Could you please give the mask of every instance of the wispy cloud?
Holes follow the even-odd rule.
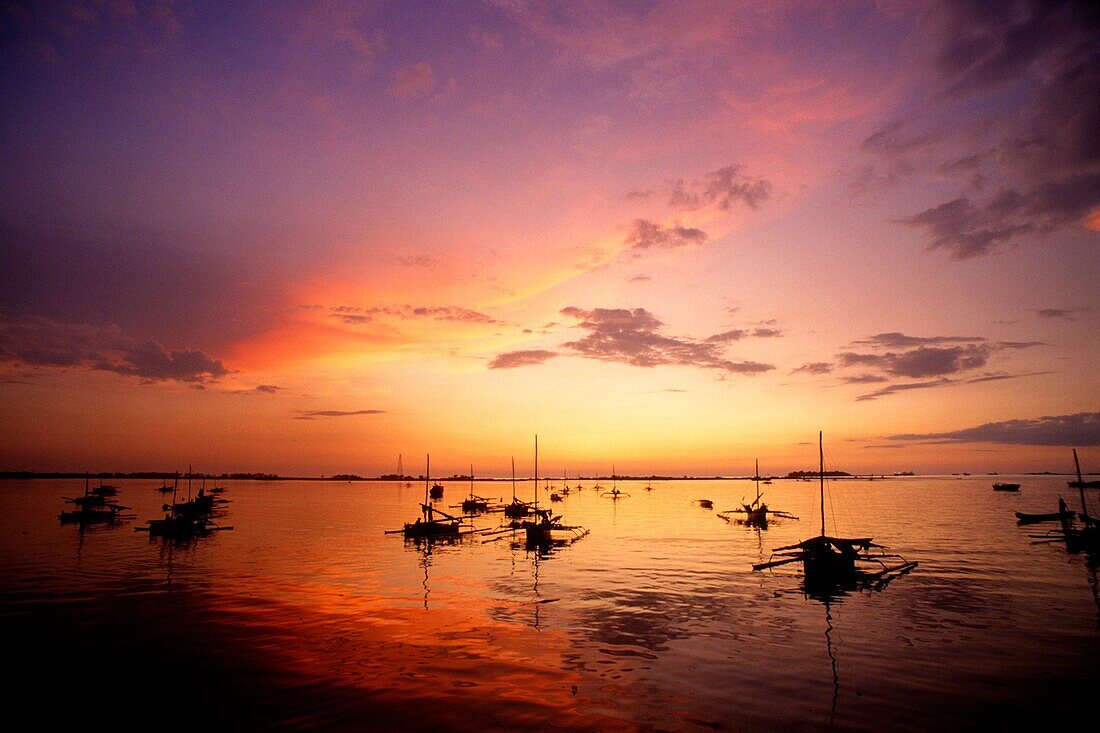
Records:
[[[645,219],[638,219],[633,222],[624,240],[624,244],[631,250],[636,252],[648,250],[670,250],[690,246],[696,246],[704,244],[709,236],[701,229],[683,226],[678,223],[664,225]]]
[[[488,369],[504,369],[541,364],[559,355],[554,351],[539,349],[520,350],[502,353],[493,358],[488,365]]]
[[[1076,414],[994,422],[954,431],[935,433],[914,433],[891,435],[888,439],[898,441],[938,441],[964,443],[979,442],[1013,445],[1082,446],[1100,446],[1100,412],[1083,412]]]
[[[361,324],[370,322],[378,317],[390,317],[404,320],[428,318],[438,321],[472,323],[491,325],[504,325],[503,323],[481,312],[460,306],[416,306],[406,305],[398,306],[364,307],[342,305],[330,308],[330,317],[338,319],[350,324]]]
[[[717,369],[727,373],[756,374],[774,369],[772,365],[748,361],[734,361],[724,356],[722,343],[669,336],[660,332],[664,324],[645,309],[608,309],[598,308],[590,310],[569,307],[561,310],[562,315],[578,319],[578,327],[589,332],[582,339],[565,343],[564,347],[584,357],[624,363],[642,367],[652,367],[660,365],[681,365]]]
[[[669,205],[678,210],[687,211],[708,207],[713,207],[721,211],[728,211],[737,203],[754,210],[771,196],[771,183],[765,179],[750,176],[745,173],[745,166],[738,164],[732,164],[705,174],[702,178],[686,182],[681,179],[668,182]]]
[[[809,362],[792,370],[790,374],[805,373],[815,375],[821,375],[831,373],[834,367],[831,363],[825,362]]]
[[[1042,318],[1052,320],[1056,320],[1075,321],[1078,314],[1089,312],[1092,309],[1085,307],[1074,307],[1070,308],[1049,308],[1041,309],[1034,311]]]
[[[294,419],[306,420],[310,420],[318,418],[333,418],[366,415],[371,415],[384,414],[385,410],[371,409],[362,409],[349,411],[339,410],[299,411]]]

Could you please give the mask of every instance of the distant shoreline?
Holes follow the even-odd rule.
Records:
[[[411,476],[385,475],[374,477],[345,474],[329,476],[287,476],[259,473],[195,473],[190,474],[191,479],[273,481],[362,482],[419,482],[425,480],[423,476]],[[0,471],[0,480],[69,479],[146,479],[168,481],[178,476],[176,472],[62,472]],[[930,477],[983,479],[998,476],[1073,476],[1076,474],[1045,471],[1013,474],[914,474],[910,475],[852,474],[840,471],[826,471],[826,477],[830,479],[860,481]],[[569,478],[572,482],[613,481],[753,481],[755,476],[617,476],[580,476]],[[795,471],[785,475],[761,476],[760,480],[784,480],[803,481],[817,479],[817,472]],[[432,481],[442,482],[471,481],[469,476],[452,475],[448,477],[433,477]],[[512,478],[476,477],[472,480],[477,483],[512,482]],[[550,482],[562,481],[561,477],[543,477],[539,480]],[[530,482],[532,477],[515,477],[516,482]],[[1082,476],[1098,476],[1098,472],[1083,472]],[[178,473],[180,478],[188,478],[186,473]]]

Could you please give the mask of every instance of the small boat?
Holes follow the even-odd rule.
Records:
[[[567,531],[572,533],[574,540],[579,539],[587,534],[588,530],[578,526],[567,526],[561,523],[561,517],[552,515],[550,509],[542,509],[538,507],[538,443],[536,434],[535,439],[534,488],[534,501],[530,508],[532,518],[520,523],[525,533],[526,544],[528,549],[546,549],[553,543],[553,531]]]
[[[550,502],[562,502],[563,500],[562,496],[557,493],[550,493]]]
[[[819,433],[821,534],[793,545],[775,548],[769,561],[752,565],[754,571],[768,569],[795,562],[802,562],[805,589],[828,595],[838,590],[842,591],[860,587],[881,588],[895,577],[908,573],[918,565],[896,554],[887,554],[884,547],[874,543],[871,537],[851,538],[830,537],[826,533],[825,518],[823,436]],[[887,565],[888,558],[898,560],[897,564]]]
[[[163,518],[148,520],[147,526],[135,528],[135,531],[148,532],[151,538],[156,537],[183,542],[221,530],[230,530],[234,528],[215,525],[210,519],[215,498],[206,494],[202,488],[196,498],[180,502],[176,501],[179,480],[178,473],[174,482],[172,502],[163,506],[165,513]],[[189,494],[191,471],[189,466],[188,474]]]
[[[1079,480],[1066,482],[1070,488],[1100,488],[1100,480],[1088,480],[1086,481],[1078,479]]]
[[[411,523],[405,523],[402,529],[393,532],[401,532],[406,539],[428,539],[440,537],[457,537],[460,533],[460,519],[433,507],[429,502],[428,496],[438,487],[442,496],[442,487],[437,484],[429,489],[430,479],[430,454],[426,460],[425,483],[425,499],[420,505],[422,512],[422,516]]]
[[[1056,512],[1044,513],[1033,513],[1015,512],[1017,523],[1021,525],[1055,521],[1071,520],[1075,518],[1076,512],[1067,509]]]
[[[617,475],[613,466],[613,487],[610,491],[601,493],[601,496],[610,498],[614,500],[631,496],[627,493],[625,493],[617,489]]]
[[[735,514],[742,515],[735,520],[740,523],[764,529],[768,528],[769,514],[782,518],[799,519],[794,515],[784,511],[770,509],[767,504],[761,501],[759,467],[757,459],[754,479],[756,486],[756,498],[750,503],[746,503],[742,500],[742,508],[718,513],[720,518],[730,521],[730,515]],[[770,484],[770,481],[766,480],[762,483]]]
[[[473,494],[473,487],[474,477],[473,468],[471,464],[470,473],[470,494],[461,504],[462,511],[467,514],[478,514],[489,510],[489,499]]]
[[[709,499],[698,499],[697,501],[700,507],[705,508],[713,508],[713,501]]]
[[[105,523],[112,524],[123,518],[122,511],[128,508],[119,505],[109,498],[107,494],[97,493],[95,489],[89,487],[89,479],[86,475],[84,493],[81,497],[65,498],[66,502],[75,506],[73,510],[64,510],[59,513],[59,521],[63,524],[78,524],[82,525]]]
[[[1017,492],[1019,491],[1021,485],[1018,483],[995,483],[992,485],[994,491]]]
[[[443,497],[444,493],[444,486],[438,483],[434,483],[430,488],[429,495],[431,499],[439,499]]]

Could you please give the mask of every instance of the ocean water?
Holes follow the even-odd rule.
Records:
[[[381,482],[226,482],[225,530],[180,545],[133,530],[160,514],[156,480],[122,480],[119,501],[139,516],[134,522],[84,529],[58,523],[63,497],[81,493],[82,480],[0,481],[0,621],[9,667],[20,672],[8,690],[9,708],[47,724],[71,724],[106,715],[124,728],[152,720],[159,729],[334,730],[572,730],[899,731],[1051,728],[1086,708],[1100,680],[1100,598],[1095,564],[1039,537],[1052,525],[1016,526],[1013,511],[1054,511],[1060,494],[1076,509],[1079,500],[1062,477],[1019,477],[1019,494],[992,492],[992,477],[917,477],[829,483],[826,517],[830,534],[872,537],[920,566],[881,589],[821,600],[803,593],[798,564],[762,573],[750,569],[777,548],[819,532],[818,483],[780,480],[763,487],[768,504],[799,516],[759,530],[723,521],[715,515],[755,493],[747,481],[679,481],[618,484],[629,496],[615,501],[593,492],[591,480],[552,508],[589,535],[544,553],[529,551],[509,534],[467,538],[453,543],[415,544],[384,532],[416,517],[424,487]],[[477,494],[511,499],[510,483],[477,483]],[[442,508],[460,501],[469,484],[448,482]],[[477,528],[499,525],[497,513],[476,519]],[[698,498],[714,500],[714,510],[699,507]]]

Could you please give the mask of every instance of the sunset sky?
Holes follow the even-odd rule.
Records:
[[[837,468],[859,472],[1071,470],[1074,445],[1093,471],[1100,463],[1100,14],[1083,3],[757,2],[141,2],[126,0],[43,3],[9,0],[0,7],[0,166],[0,469],[269,471],[290,474],[362,473],[421,472],[428,451],[436,474],[507,475],[511,455],[526,475],[537,432],[543,472],[712,474],[776,473],[815,467],[818,429]]]

